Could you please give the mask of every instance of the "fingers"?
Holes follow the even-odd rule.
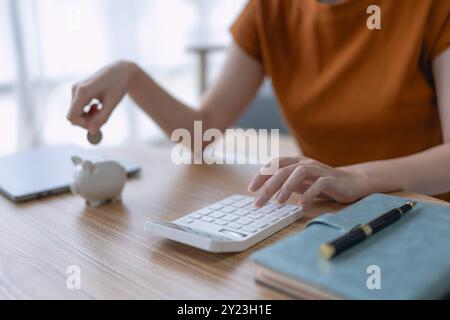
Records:
[[[281,204],[286,203],[294,192],[302,194],[298,204],[308,207],[315,198],[322,197],[345,203],[349,203],[355,201],[361,197],[361,193],[358,189],[358,181],[361,182],[361,177],[355,174],[351,174],[310,159],[302,157],[279,158],[280,167],[273,176],[266,176],[260,173],[253,179],[248,189],[253,192],[260,191],[260,195],[255,202],[255,206],[260,207],[264,206],[276,193],[276,201]]]
[[[98,133],[103,125],[107,122],[113,111],[114,107],[114,105],[112,99],[105,98],[102,107],[102,109],[97,112],[95,112],[89,120],[88,125],[88,129],[90,133],[94,135]]]
[[[115,106],[113,97],[101,97],[93,85],[85,84],[77,84],[72,87],[72,101],[69,113],[68,112],[67,119],[73,124],[89,130],[93,134],[97,134],[102,126],[107,122]],[[102,102],[102,109],[98,109],[96,105],[92,105],[90,110],[87,114],[85,111],[85,107],[91,103],[94,98]]]
[[[306,179],[314,178],[315,179],[329,175],[329,170],[325,167],[318,166],[314,165],[299,165],[285,182],[281,188],[276,200],[280,203],[286,203],[291,196]]]
[[[257,192],[272,176],[268,175],[264,175],[259,172],[252,180],[250,183],[248,188],[250,192]],[[298,157],[282,157],[284,158],[277,159],[280,168],[282,168],[297,163],[301,159]],[[264,167],[270,167],[272,162],[268,164]]]
[[[260,207],[264,206],[275,194],[281,187],[286,180],[292,173],[296,167],[295,165],[290,165],[292,166],[285,167],[278,170],[264,185],[262,189],[261,193],[255,202],[255,206]]]
[[[278,203],[285,203],[294,192],[300,190],[305,190],[305,181],[312,179],[316,179],[329,174],[329,170],[325,167],[314,165],[300,165],[296,164],[281,169],[265,183],[261,189],[261,193],[255,203],[255,206],[262,207],[278,192],[276,199]]]
[[[85,116],[84,107],[88,105],[94,98],[96,98],[94,93],[90,87],[84,83],[80,85],[75,85],[72,89],[72,101],[70,109],[67,118],[72,124],[80,126],[88,130],[88,122]]]
[[[305,207],[307,207],[311,204],[314,199],[324,193],[330,192],[333,188],[335,183],[335,179],[330,177],[321,177],[302,195],[299,202]]]

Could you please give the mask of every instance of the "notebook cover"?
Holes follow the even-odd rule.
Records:
[[[444,297],[450,290],[450,208],[425,202],[421,202],[402,219],[330,261],[323,260],[319,254],[320,244],[332,241],[357,225],[366,223],[378,217],[382,214],[406,203],[408,199],[385,195],[375,194],[335,214],[324,215],[310,222],[305,230],[268,248],[259,251],[252,255],[252,260],[264,268],[280,274],[336,296],[349,299],[438,299]],[[381,288],[377,289],[367,285],[368,280],[374,273],[368,273],[368,266],[379,266]]]

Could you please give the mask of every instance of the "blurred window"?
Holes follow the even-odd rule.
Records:
[[[193,105],[198,101],[197,72],[197,59],[186,51],[190,41],[197,41],[206,34],[225,42],[229,41],[228,29],[245,2],[245,0],[74,0],[0,0],[0,154],[9,153],[19,149],[41,144],[59,144],[72,143],[86,146],[85,135],[81,129],[73,127],[64,119],[70,104],[70,85],[88,76],[110,62],[121,59],[127,59],[135,61],[145,68],[149,73],[175,96]],[[162,135],[154,124],[126,98],[104,129],[105,143],[112,145],[136,139],[153,139]]]

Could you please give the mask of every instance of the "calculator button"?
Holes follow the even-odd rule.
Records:
[[[263,221],[261,222],[257,222],[253,223],[250,227],[259,228],[257,229],[262,229],[268,226],[270,224],[268,223]]]
[[[244,196],[236,195],[234,196],[233,196],[227,199],[234,201],[239,201],[245,198]]]
[[[233,222],[239,219],[239,217],[235,215],[229,215],[225,217],[222,219],[229,222]]]
[[[251,212],[249,211],[244,209],[240,209],[235,212],[233,213],[240,216],[245,216],[249,214]]]
[[[242,229],[242,231],[250,233],[256,233],[258,230],[254,228],[250,227],[246,227]]]
[[[274,215],[280,218],[284,217],[289,215],[290,211],[278,211],[274,213]]]
[[[195,213],[203,216],[206,216],[212,213],[213,211],[209,209],[203,209],[198,211]]]
[[[239,208],[247,207],[246,206],[253,203],[254,201],[254,199],[252,198],[247,198],[242,200],[232,205]]]
[[[237,223],[233,224],[232,224],[228,226],[230,229],[238,230],[242,229],[242,225],[236,224]]]
[[[255,211],[259,209],[252,204],[249,205],[245,206],[243,209],[251,211]]]
[[[248,216],[248,217],[252,219],[259,219],[263,217],[264,215],[259,214],[255,213],[252,214]]]
[[[286,206],[281,209],[281,210],[285,210],[289,212],[291,212],[299,209],[299,207],[294,205],[286,205]]]
[[[269,225],[273,223],[272,219],[269,219],[265,217],[265,218],[257,222],[262,223],[264,223],[268,225]]]
[[[290,207],[286,206],[282,208],[275,211],[275,213],[285,212],[289,213],[294,211],[298,209],[299,208],[294,207]]]
[[[273,223],[279,220],[279,218],[273,215],[268,215],[270,216],[266,216],[265,219],[267,221],[270,223]]]
[[[210,223],[214,222],[215,220],[211,218],[207,217],[206,217],[202,219],[202,221]]]
[[[235,202],[231,199],[226,199],[222,201],[218,204],[225,205],[223,206],[229,205]]]
[[[246,218],[242,218],[238,220],[237,223],[243,225],[248,225],[254,222],[253,221],[253,220]]]
[[[228,213],[232,213],[236,211],[236,208],[230,207],[226,207],[220,210],[223,212]]]
[[[222,212],[215,212],[210,215],[209,216],[209,217],[219,219],[225,216],[226,216],[226,214]]]
[[[207,209],[215,210],[213,211],[218,210],[219,210],[223,208],[224,206],[220,204],[216,204],[211,206]]]
[[[179,221],[182,223],[187,224],[191,224],[195,221],[194,220],[187,218],[188,219],[183,219]]]
[[[283,204],[272,203],[267,206],[267,207],[275,210],[280,209],[286,205]]]
[[[227,226],[229,223],[226,221],[222,220],[219,220],[215,221],[215,224],[221,226]]]
[[[190,215],[190,218],[198,220],[203,218],[202,217],[202,216],[198,214],[194,214]]]
[[[263,208],[262,208],[256,211],[258,213],[263,214],[267,214],[273,212],[275,209],[271,207],[265,207]]]

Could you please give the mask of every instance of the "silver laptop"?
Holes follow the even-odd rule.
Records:
[[[73,146],[63,146],[58,147],[40,148],[4,157],[0,157],[0,192],[13,201],[18,202],[29,200],[53,194],[69,191],[73,178],[74,167],[70,158],[75,155],[85,159],[94,160],[106,157],[95,151],[88,150]],[[134,164],[123,161],[119,159],[114,159],[124,166],[129,176],[139,173],[140,167]]]

